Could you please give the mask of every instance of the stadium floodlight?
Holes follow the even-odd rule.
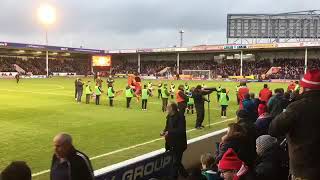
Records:
[[[39,7],[37,13],[38,11],[38,17],[40,21],[45,27],[45,36],[46,44],[48,47],[48,26],[53,24],[56,20],[56,11],[54,7],[50,5],[46,4],[44,4]],[[46,67],[47,77],[49,77],[49,58],[48,51],[46,51]]]
[[[55,22],[56,18],[56,11],[54,7],[50,5],[46,4],[42,5],[38,8],[38,17],[41,23],[42,23],[47,26],[53,24]]]

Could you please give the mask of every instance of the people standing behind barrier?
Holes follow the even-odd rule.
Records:
[[[75,96],[75,101],[77,101],[78,94],[77,96],[78,89],[77,91],[77,89],[79,78],[78,78],[74,81],[75,89],[75,94],[74,98]]]
[[[244,100],[242,101],[243,107],[242,111],[243,110],[246,111],[248,113],[249,117],[252,122],[256,122],[255,121],[257,117],[256,116],[256,112],[255,108],[256,108],[254,103],[253,102],[250,98],[250,94],[245,94],[244,96]]]
[[[168,99],[170,94],[167,88],[167,84],[164,84],[161,89],[161,93],[162,105],[162,111],[165,112],[168,104]]]
[[[213,155],[209,153],[207,153],[202,155],[201,156],[200,160],[202,168],[202,173],[205,177],[206,175],[207,180],[221,180],[221,179],[218,173],[218,169],[215,163],[215,160]]]
[[[194,100],[195,107],[197,116],[196,118],[196,122],[195,127],[197,129],[201,129],[205,127],[202,124],[204,120],[205,115],[205,111],[204,102],[206,101],[210,102],[210,100],[209,99],[205,99],[204,96],[209,94],[216,90],[215,88],[209,89],[210,90],[202,89],[201,85],[197,85],[193,92],[192,91],[192,96]]]
[[[100,97],[103,91],[102,90],[98,83],[96,83],[95,90],[95,101],[96,105],[100,105]]]
[[[126,89],[125,93],[126,99],[126,108],[130,108],[130,104],[133,97],[134,97],[134,93],[133,89],[129,86],[127,86]]]
[[[231,148],[238,154],[239,158],[243,161],[248,165],[253,166],[255,158],[255,146],[252,147],[252,143],[249,141],[251,140],[248,136],[245,129],[240,125],[237,123],[231,123],[228,125],[228,129],[227,134],[222,137],[219,145],[219,149],[216,152],[216,165],[221,160],[226,151],[230,148]],[[255,142],[255,137],[254,140]]]
[[[219,98],[219,102],[221,107],[221,118],[227,118],[227,109],[229,102],[229,97],[225,88],[223,88],[222,90],[221,88],[221,93]]]
[[[53,141],[54,149],[54,154],[52,160],[50,172],[50,180],[94,180],[93,167],[92,169],[91,163],[88,157],[83,153],[79,151],[73,146],[72,137],[68,134],[64,133],[60,133],[54,137]]]
[[[245,95],[248,94],[249,94],[249,89],[246,85],[246,82],[241,82],[240,85],[238,92],[239,105],[239,109],[243,109],[243,103],[242,103],[245,98]]]
[[[80,78],[77,83],[77,102],[80,103],[81,103],[81,100],[83,92],[83,86],[84,84]]]
[[[162,98],[162,86],[163,86],[162,82],[159,82],[158,87],[158,99],[161,98]]]
[[[90,102],[90,101],[92,94],[91,83],[92,82],[88,81],[85,88],[86,100],[86,104],[89,104]]]
[[[282,88],[278,88],[274,90],[275,94],[273,97],[271,97],[267,105],[268,112],[269,112],[271,116],[275,117],[282,112],[283,112],[286,107],[287,103],[288,104],[285,98],[284,97],[284,90]]]
[[[229,148],[225,153],[220,161],[218,165],[219,170],[221,173],[221,177],[225,180],[257,180],[255,177],[253,169],[247,166],[244,161],[239,158],[237,153],[231,148]]]
[[[263,88],[259,93],[259,97],[260,101],[263,101],[267,103],[272,96],[272,91],[269,89],[267,83],[266,85],[265,83]]]
[[[309,70],[300,81],[301,88],[299,97],[287,107],[285,112],[280,113],[270,124],[269,132],[271,136],[278,137],[285,135],[287,139],[289,152],[290,168],[293,179],[301,179],[316,180],[320,179],[320,175],[319,171],[320,167],[319,145],[320,139],[320,135],[319,131],[320,127],[320,123],[319,119],[320,115],[320,70]]]
[[[150,90],[148,88],[147,90],[147,85],[144,85],[144,88],[142,90],[142,110],[147,110],[147,104],[149,96],[151,96]]]
[[[281,164],[281,158],[280,147],[277,141],[277,139],[269,135],[261,135],[263,136],[259,136],[256,140],[256,150],[258,157],[256,161],[255,168],[256,178],[259,180],[287,180],[287,176],[286,178],[281,175],[284,170],[282,169]]]
[[[1,180],[31,180],[32,178],[31,174],[31,170],[27,164],[25,162],[21,161],[13,161],[1,172],[0,177]]]
[[[115,91],[113,87],[113,83],[109,84],[108,83],[108,88],[107,95],[109,99],[109,106],[111,106],[112,108],[113,104],[113,103],[115,95]]]
[[[219,104],[220,100],[221,90],[222,90],[221,85],[219,85],[216,92],[217,92],[217,101]]]
[[[176,101],[178,105],[179,113],[182,115],[186,114],[185,113],[185,111],[187,107],[187,100],[190,98],[185,94],[184,90],[184,86],[183,85],[179,85],[178,88],[178,90],[176,94]]]
[[[172,168],[171,175],[173,179],[177,179],[179,175],[181,175],[185,177],[188,175],[181,161],[182,161],[183,152],[187,149],[186,125],[185,117],[181,115],[178,111],[178,107],[176,103],[170,103],[167,107],[167,111],[168,113],[166,119],[166,123],[165,127],[163,131],[160,135],[164,137],[166,141],[165,146],[166,150],[168,150],[172,152],[173,157],[173,161],[174,163]]]

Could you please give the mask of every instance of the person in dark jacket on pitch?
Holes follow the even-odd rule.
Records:
[[[178,107],[176,103],[172,103],[167,106],[167,110],[168,114],[166,118],[166,123],[165,127],[163,131],[160,135],[164,137],[165,137],[166,142],[165,144],[165,148],[173,153],[174,162],[171,174],[174,179],[177,179],[179,174],[182,176],[186,177],[187,173],[181,161],[182,161],[183,152],[187,149],[186,125],[186,121],[184,116],[181,115],[178,111]]]
[[[14,161],[11,163],[1,172],[0,177],[1,180],[31,180],[32,178],[31,174],[31,170],[27,164],[25,162],[21,161]]]
[[[75,96],[75,101],[77,101],[77,96],[78,98],[77,91],[78,93],[77,87],[79,79],[78,77],[74,82],[75,88],[75,94],[74,98]]]
[[[72,139],[70,135],[64,133],[60,133],[54,137],[53,144],[54,142],[54,154],[52,160],[50,172],[50,180],[94,180],[93,167],[92,169],[91,163],[88,157],[83,153],[75,149],[72,143]]]
[[[259,136],[256,140],[256,151],[258,156],[255,167],[256,178],[259,180],[286,180],[286,178],[281,177],[282,170],[281,168],[280,147],[277,141],[277,139],[269,135],[261,135],[263,136]]]
[[[179,113],[181,113],[183,116],[185,113],[185,111],[187,107],[187,101],[189,97],[185,94],[184,90],[184,86],[183,85],[179,85],[178,88],[178,90],[176,94],[176,101],[178,105]]]
[[[192,96],[194,100],[195,107],[197,116],[195,127],[197,129],[201,129],[205,127],[202,124],[204,119],[205,113],[204,102],[207,101],[209,102],[209,100],[206,100],[204,97],[204,95],[207,95],[215,91],[215,88],[214,88],[210,90],[203,90],[201,86],[202,85],[197,85],[193,92],[192,91]]]
[[[225,180],[259,180],[255,178],[255,176],[254,171],[243,162],[238,156],[232,148],[229,148],[223,156],[218,165],[219,170],[221,173],[221,177]]]
[[[81,99],[83,94],[83,88],[84,84],[80,78],[77,83],[77,102],[80,103],[81,103]]]
[[[226,135],[221,138],[221,143],[220,143],[218,151],[216,153],[216,165],[221,160],[226,151],[230,148],[231,148],[237,153],[239,158],[247,164],[248,166],[253,167],[254,161],[256,157],[254,151],[255,153],[255,147],[252,147],[252,143],[250,142],[250,138],[248,138],[244,128],[238,124],[236,123],[232,123],[228,125],[228,130]],[[253,153],[252,151],[253,148]]]
[[[286,108],[286,111],[280,114],[271,122],[269,130],[269,135],[276,137],[286,135],[288,144],[290,164],[290,171],[293,175],[293,179],[297,179],[320,180],[320,160],[319,151],[320,135],[319,131],[320,127],[320,123],[319,119],[320,115],[320,70],[311,70],[306,73],[300,81],[300,96]]]

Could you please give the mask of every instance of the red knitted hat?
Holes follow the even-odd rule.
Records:
[[[232,148],[229,148],[224,154],[221,160],[219,161],[218,168],[222,170],[239,170],[241,167],[243,163],[238,157],[236,153],[234,152]]]
[[[307,72],[304,76],[300,81],[300,85],[305,88],[311,89],[320,90],[320,70],[309,70],[311,71],[307,71]]]

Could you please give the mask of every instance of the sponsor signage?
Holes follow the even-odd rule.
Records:
[[[303,45],[303,43],[279,43],[278,42],[277,47],[281,48],[282,47],[302,47]]]
[[[320,42],[305,42],[301,43],[302,45],[302,46],[306,47],[319,46],[320,46]]]
[[[278,45],[273,43],[271,44],[255,44],[247,45],[247,48],[253,48],[251,49],[260,48],[262,49],[267,48],[276,48],[277,46]]]
[[[151,49],[138,49],[137,52],[153,52],[153,50]]]
[[[170,152],[164,152],[148,158],[142,159],[130,164],[128,161],[128,164],[124,165],[109,171],[103,172],[96,174],[95,179],[96,180],[147,180],[151,178],[159,178],[167,175],[169,174],[173,164],[173,158]]]
[[[242,49],[243,49],[247,48],[247,45],[226,45],[222,48],[225,50]]]

